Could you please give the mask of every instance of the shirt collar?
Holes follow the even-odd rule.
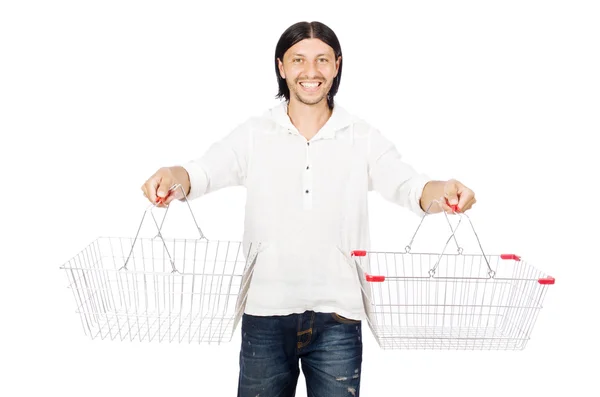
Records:
[[[344,108],[335,103],[332,114],[323,127],[318,132],[313,139],[331,139],[335,138],[335,133],[340,130],[352,124],[354,119]],[[286,130],[298,133],[297,129],[292,123],[287,113],[288,104],[287,101],[283,101],[277,106],[271,109],[270,115],[279,125],[283,126]]]

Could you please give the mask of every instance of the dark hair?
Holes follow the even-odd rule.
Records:
[[[299,22],[287,28],[281,36],[276,46],[275,55],[275,68],[279,90],[276,98],[285,98],[288,102],[290,99],[290,92],[285,80],[280,76],[277,59],[283,60],[283,56],[288,49],[297,43],[305,39],[316,38],[322,41],[328,45],[333,49],[336,61],[342,54],[340,43],[335,33],[329,27],[322,23],[314,21],[312,22]],[[327,97],[327,101],[330,109],[332,109],[334,104],[334,97],[338,90],[341,79],[343,58],[340,62],[337,76],[335,77]]]

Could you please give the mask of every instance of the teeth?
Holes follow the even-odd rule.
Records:
[[[301,83],[301,85],[307,88],[314,88],[318,86],[320,84],[318,83]]]

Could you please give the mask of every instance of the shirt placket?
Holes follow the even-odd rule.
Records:
[[[303,172],[303,190],[304,199],[303,201],[305,210],[311,210],[313,206],[313,198],[314,194],[313,189],[313,173],[311,160],[312,156],[311,142],[307,140],[306,145],[305,168]]]

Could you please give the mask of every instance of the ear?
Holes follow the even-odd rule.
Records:
[[[281,79],[285,79],[285,72],[284,70],[282,61],[278,58],[277,59],[278,67],[280,75],[283,78]]]
[[[338,73],[342,58],[342,56],[339,56],[336,61],[335,65],[336,69],[334,78],[335,77],[337,77]]]

